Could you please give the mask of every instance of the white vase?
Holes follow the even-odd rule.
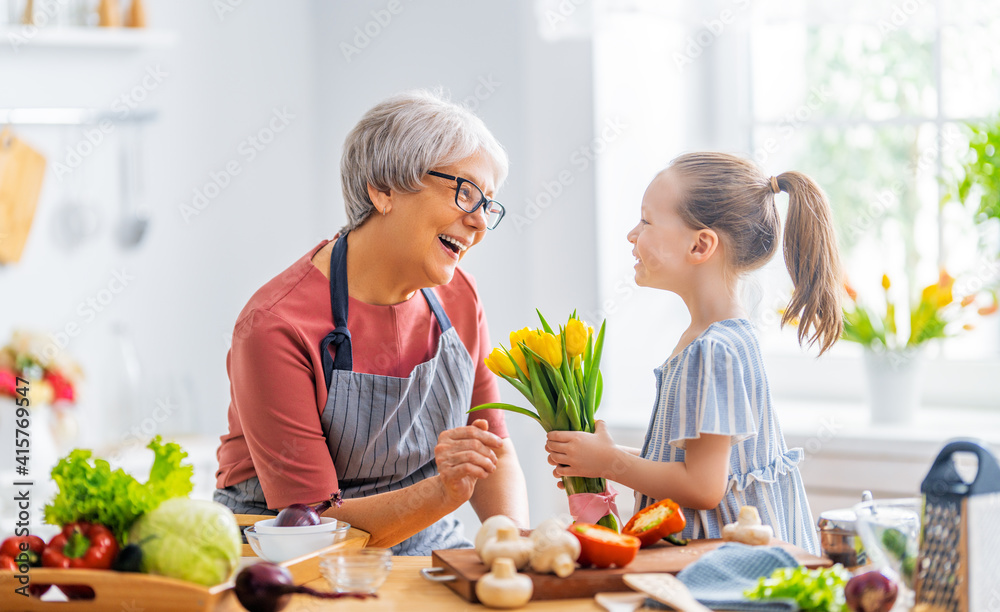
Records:
[[[922,375],[925,363],[923,352],[920,348],[895,351],[864,351],[864,361],[868,392],[868,400],[872,424],[906,424],[911,422],[919,405]]]

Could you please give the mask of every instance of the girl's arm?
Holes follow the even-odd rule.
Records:
[[[549,453],[549,463],[556,466],[552,474],[557,477],[569,476],[600,477],[616,481],[653,499],[670,498],[682,506],[702,510],[718,507],[725,494],[728,481],[731,446],[729,436],[702,434],[699,438],[686,440],[685,458],[684,462],[661,462],[644,459],[614,444],[603,421],[597,421],[595,433],[555,431],[549,433],[546,448]]]

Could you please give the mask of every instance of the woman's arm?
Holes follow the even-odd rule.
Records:
[[[686,441],[685,458],[684,462],[659,462],[641,458],[626,448],[616,447],[603,422],[598,420],[595,433],[555,431],[549,433],[546,448],[549,452],[549,463],[556,466],[552,474],[557,477],[569,476],[602,477],[618,482],[653,499],[670,498],[682,506],[697,509],[711,509],[718,506],[725,494],[728,477],[731,446],[729,436],[706,434]]]
[[[456,509],[472,497],[479,484],[498,472],[498,455],[504,454],[502,439],[487,431],[486,421],[479,420],[470,426],[460,427],[442,432],[435,448],[435,459],[439,474],[402,489],[362,498],[344,500],[343,504],[324,513],[344,521],[371,534],[370,546],[389,547],[399,543],[432,524]]]
[[[513,519],[524,530],[530,526],[526,483],[512,440],[507,438],[502,440],[502,447],[497,450],[497,470],[485,479],[478,481],[470,502],[481,521],[497,514],[503,514]]]

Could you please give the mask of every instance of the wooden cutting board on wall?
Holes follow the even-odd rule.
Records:
[[[724,542],[719,539],[691,540],[687,546],[679,547],[664,543],[640,550],[636,558],[625,568],[593,569],[577,569],[570,577],[562,578],[549,574],[539,574],[528,571],[521,573],[531,578],[534,584],[533,600],[544,600],[591,597],[600,592],[633,591],[623,582],[622,575],[633,573],[677,573],[707,553],[720,547]],[[451,574],[455,579],[443,583],[469,602],[478,602],[475,592],[475,584],[487,571],[474,550],[470,549],[432,551],[432,566],[444,569],[434,576],[436,580]],[[810,568],[827,567],[833,565],[829,559],[812,555],[800,548],[784,542],[772,541],[773,545],[781,547],[791,554],[800,564]]]
[[[0,131],[0,264],[16,263],[20,260],[32,223],[41,189],[46,163],[45,158],[23,141],[14,136],[7,127]]]

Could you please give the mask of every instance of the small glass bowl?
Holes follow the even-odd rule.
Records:
[[[923,504],[923,498],[903,498],[901,499],[878,499],[858,504],[854,508],[857,518],[857,529],[869,560],[876,568],[900,578],[906,586],[912,589],[916,561],[919,551]]]
[[[390,549],[366,548],[362,549],[339,551],[322,555],[319,569],[334,591],[341,593],[349,592],[374,594],[387,578],[392,567],[392,558]]]

